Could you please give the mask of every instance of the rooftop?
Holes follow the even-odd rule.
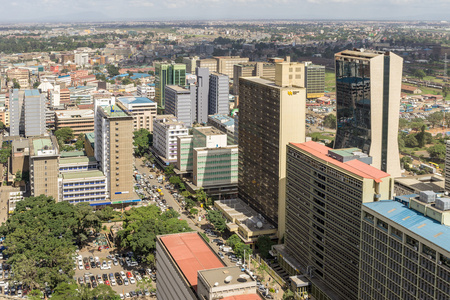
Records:
[[[125,97],[118,97],[117,100],[121,102],[121,103],[125,105],[132,104],[157,104],[154,101],[146,97],[139,97],[127,96]]]
[[[389,177],[390,175],[378,169],[360,161],[356,159],[345,162],[341,162],[328,156],[328,151],[332,149],[321,144],[317,143],[313,141],[309,141],[304,143],[289,143],[293,146],[307,152],[312,155],[328,163],[330,163],[338,167],[354,174],[361,177],[365,178],[372,179],[377,182],[381,182],[381,178]]]
[[[35,152],[44,149],[52,149],[53,147],[52,143],[50,138],[37,138],[39,139],[35,139],[31,142],[33,142],[33,147]]]
[[[369,51],[360,49],[364,51],[346,50],[345,50],[335,55],[338,57],[339,56],[348,56],[363,59],[369,59],[384,54],[383,52],[379,52]]]
[[[60,165],[67,164],[87,164],[90,162],[96,162],[96,161],[95,157],[81,156],[79,157],[61,157],[60,160]]]
[[[399,202],[391,200],[381,201],[368,203],[364,203],[363,206],[385,217],[404,228],[422,237],[450,253],[450,227],[443,225],[436,221],[414,210]]]
[[[27,97],[36,96],[40,96],[39,90],[35,89],[31,89],[33,90],[26,90],[24,91],[24,95]]]
[[[97,177],[104,177],[104,173],[98,170],[93,170],[91,171],[71,172],[67,173],[63,173],[61,174],[63,179],[81,179]]]
[[[70,157],[84,156],[87,154],[83,151],[74,150],[74,151],[61,152],[60,156],[61,158]]]
[[[85,134],[86,139],[91,143],[92,146],[95,142],[95,133],[93,132],[89,132]]]
[[[120,107],[116,105],[111,105],[113,106],[99,106],[108,117],[130,117],[130,115],[123,111]]]
[[[172,89],[178,93],[190,93],[190,90],[185,88],[181,86],[175,85],[168,85],[165,87]]]
[[[304,89],[306,88],[295,86],[288,86],[284,87],[276,85],[275,82],[275,81],[270,80],[259,77],[240,77],[246,80],[252,81],[256,83],[262,84],[270,87],[282,90],[287,90],[285,89],[293,90],[297,90]]]
[[[227,115],[223,114],[216,114],[214,115],[210,115],[207,117],[218,122],[226,126],[231,126],[235,125],[235,119]]]
[[[221,287],[229,285],[233,285],[247,282],[251,282],[256,281],[245,272],[241,271],[241,267],[237,266],[233,266],[231,267],[227,267],[204,270],[199,271],[199,276],[202,276],[210,287]],[[229,282],[225,282],[225,277],[231,279]]]
[[[77,110],[72,110],[56,111],[55,116],[59,119],[67,119],[86,118],[94,118],[94,111],[91,109],[75,109]]]
[[[159,237],[161,241],[167,249],[170,254],[191,286],[196,290],[197,286],[197,271],[202,270],[225,267],[221,261],[209,247],[197,232],[193,232],[191,233],[183,233],[167,235]]]
[[[220,135],[224,135],[225,133],[218,129],[214,127],[195,127],[193,128],[194,132],[197,131],[202,134],[206,136]]]

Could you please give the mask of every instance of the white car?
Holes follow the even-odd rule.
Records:
[[[126,277],[123,281],[124,281],[124,285],[127,286],[129,285],[129,281]]]
[[[104,284],[104,281],[101,279],[96,280],[98,281],[98,284]]]
[[[78,268],[79,266],[79,270],[84,270],[84,267],[82,263],[80,264],[79,264]]]
[[[132,277],[129,278],[131,284],[135,284],[136,282],[136,280]]]
[[[131,297],[129,293],[125,293],[125,298],[131,298]]]
[[[123,281],[124,280],[126,279],[126,273],[125,275],[124,271],[120,271],[120,275]]]
[[[120,299],[124,299],[124,296],[121,292],[119,295]]]
[[[110,281],[111,286],[115,286],[117,284],[115,279],[113,278],[111,278]]]

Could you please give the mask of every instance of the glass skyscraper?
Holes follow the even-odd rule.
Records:
[[[155,67],[155,98],[158,105],[158,109],[163,110],[165,109],[165,85],[176,85],[185,86],[186,82],[186,64],[157,64]]]

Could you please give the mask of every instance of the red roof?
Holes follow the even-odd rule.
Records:
[[[170,254],[188,281],[195,290],[197,289],[197,272],[200,270],[204,270],[224,267],[224,265],[221,261],[198,234],[195,232],[193,233],[184,233],[167,235],[160,238]]]
[[[260,300],[262,299],[259,295],[255,294],[245,294],[243,295],[238,295],[226,297],[221,299],[222,300]]]
[[[377,182],[381,182],[381,179],[390,176],[389,174],[356,159],[343,163],[339,161],[328,156],[328,150],[332,150],[332,149],[321,144],[317,143],[313,141],[302,143],[290,143],[290,144],[315,156],[318,158],[323,160],[336,166],[353,173],[361,177],[375,180]]]

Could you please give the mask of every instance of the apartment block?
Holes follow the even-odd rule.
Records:
[[[360,257],[360,242],[361,212],[363,204],[391,198],[393,191],[393,178],[388,174],[369,165],[372,159],[356,148],[334,150],[315,142],[311,141],[304,143],[291,143],[287,146],[286,165],[286,225],[285,246],[287,251],[297,264],[296,269],[307,276],[312,283],[313,296],[317,298],[332,299],[358,299],[358,276]]]
[[[177,136],[177,169],[182,173],[191,173],[193,170],[193,154],[194,152],[193,135],[187,135],[183,136]]]
[[[78,136],[81,133],[85,133],[94,131],[94,111],[91,109],[78,109],[72,110],[55,111],[55,130],[61,129],[67,127],[73,130],[74,135]]]
[[[159,115],[154,118],[153,130],[154,128],[153,137],[153,147],[156,152],[161,156],[169,163],[175,163],[177,159],[177,136],[184,136],[188,135],[188,130],[183,123],[178,120],[175,116],[171,115]]]
[[[396,177],[401,177],[398,143],[398,114],[400,106],[403,58],[391,52],[370,51],[362,49],[358,51],[345,50],[335,55],[336,86],[337,131],[334,146],[337,149],[341,148],[356,147],[373,158],[373,166]]]
[[[136,131],[142,128],[147,130],[153,133],[153,119],[157,114],[157,103],[153,101],[146,97],[117,97],[117,105],[122,109],[126,111],[133,116],[133,130]]]
[[[99,163],[99,167],[106,177],[106,185],[109,196],[112,202],[136,199],[137,196],[134,191],[133,174],[133,117],[116,105],[114,106],[98,106],[95,118],[95,157]]]
[[[188,73],[195,74],[195,69],[197,65],[197,60],[198,62],[199,58],[198,56],[193,56],[195,57],[183,57],[183,64],[186,64],[186,72]]]
[[[30,76],[30,72],[28,69],[20,68],[13,68],[6,71],[6,74],[10,81],[12,81],[15,79],[22,89],[23,88],[27,88],[29,85]]]
[[[363,204],[362,211],[361,241],[359,271],[359,288],[358,299],[447,299],[450,294],[450,229],[450,199],[440,197],[432,192],[424,192],[419,195],[415,194],[404,197],[396,197],[397,201],[389,200]]]
[[[229,76],[217,73],[211,73],[209,80],[209,94],[208,115],[217,114],[229,114]]]
[[[240,77],[239,82],[240,97],[239,118],[239,198],[243,200],[273,223],[278,225],[281,238],[284,233],[285,215],[285,184],[286,144],[296,141],[305,142],[306,89],[304,85],[302,64],[286,62],[276,64],[276,74],[275,81],[268,80],[258,77]]]
[[[42,194],[53,197],[57,202],[59,198],[59,187],[58,183],[59,167],[59,152],[58,143],[55,137],[51,136],[52,137],[43,137],[29,138],[29,169],[31,196],[38,196]]]
[[[150,99],[154,99],[156,94],[155,90],[155,86],[146,85],[142,85],[137,87],[137,95],[141,97],[146,97]]]
[[[25,135],[26,137],[43,135],[46,131],[45,103],[45,94],[40,94],[38,90],[25,90],[24,95],[24,101],[23,99],[24,107]]]
[[[210,74],[208,69],[204,68],[197,68],[196,71],[197,75],[196,94],[197,99],[196,104],[196,119],[198,123],[207,123],[209,100],[209,91],[210,83],[209,85],[210,78]]]
[[[20,128],[22,112],[22,101],[19,100],[19,91],[18,89],[14,89],[10,91],[9,103],[10,115],[10,126],[9,133],[10,131],[10,136],[19,136],[20,134]]]

